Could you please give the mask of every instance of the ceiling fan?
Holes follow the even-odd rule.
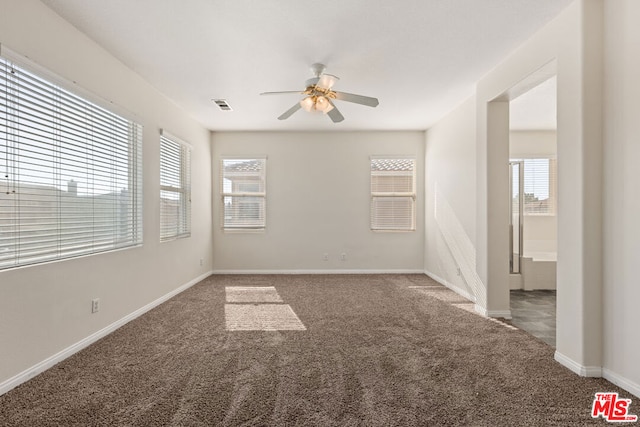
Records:
[[[333,101],[336,100],[345,101],[372,107],[376,107],[379,103],[377,98],[370,97],[332,90],[333,85],[340,79],[338,77],[330,74],[324,73],[325,65],[319,63],[315,63],[310,67],[314,77],[307,80],[303,91],[292,91],[264,92],[259,95],[300,94],[305,96],[302,100],[294,105],[277,118],[284,121],[301,108],[309,112],[318,111],[328,115],[334,123],[343,121],[344,117],[336,107]]]

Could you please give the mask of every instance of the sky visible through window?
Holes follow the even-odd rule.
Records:
[[[131,129],[127,120],[42,79],[26,70],[12,64],[4,58],[0,58],[0,146],[0,171],[7,187],[10,182],[17,185],[26,184],[54,188],[64,191],[74,191],[79,196],[94,196],[120,191],[129,187],[129,149]]]

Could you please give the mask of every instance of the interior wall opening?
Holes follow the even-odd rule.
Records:
[[[528,332],[552,346],[556,346],[556,286],[558,193],[557,188],[557,122],[556,117],[557,81],[554,75],[509,101],[509,189],[510,205],[509,228],[510,308],[514,325]]]

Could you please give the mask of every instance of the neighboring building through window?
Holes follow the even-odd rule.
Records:
[[[523,211],[524,215],[555,215],[557,208],[557,174],[556,159],[552,158],[526,158],[522,159],[511,159],[511,161],[521,161],[523,165],[524,198],[523,205]],[[518,188],[518,184],[514,182],[515,188]]]
[[[163,130],[160,137],[160,240],[164,241],[178,238],[189,237],[191,232],[191,146]]]
[[[142,244],[142,219],[141,126],[70,92],[2,56],[0,60],[0,269],[61,259]]]
[[[416,200],[415,179],[415,158],[393,158],[372,158],[370,166],[371,180],[371,229],[379,231],[414,231],[416,222],[415,204]]]
[[[263,230],[266,225],[266,158],[241,159],[233,158],[222,159],[220,164],[221,176],[222,218],[222,227],[226,230]]]

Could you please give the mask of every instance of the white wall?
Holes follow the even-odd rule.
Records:
[[[525,158],[548,157],[556,158],[557,154],[556,133],[555,129],[548,131],[511,131],[509,139],[509,154],[510,158]],[[531,252],[557,252],[557,215],[525,215],[523,219],[523,234],[524,254]]]
[[[462,274],[465,267],[475,273],[476,189],[475,97],[471,97],[426,132],[426,149],[425,172],[426,183],[425,268],[428,275],[466,295],[475,301],[474,279]],[[470,254],[463,249],[470,248]]]
[[[291,272],[328,271],[423,271],[424,237],[424,207],[423,190],[424,140],[422,132],[294,132],[284,133],[270,132],[224,133],[214,132],[212,136],[213,188],[213,261],[214,270],[220,272],[282,271]],[[417,182],[417,230],[413,232],[371,232],[370,227],[370,159],[371,155],[415,155],[418,169]],[[261,156],[267,155],[267,229],[260,233],[222,232],[220,219],[220,203],[219,164],[221,156]],[[342,252],[347,254],[346,262],[339,259]],[[323,261],[323,253],[329,253],[329,261]]]
[[[538,157],[555,157],[557,154],[557,132],[554,130],[533,130],[531,131],[520,130],[516,131],[511,131],[509,135],[509,154],[511,158]]]
[[[632,390],[640,397],[640,342],[638,330],[640,323],[640,286],[638,282],[638,262],[640,258],[640,187],[638,183],[638,160],[640,156],[640,144],[638,140],[638,119],[640,115],[640,55],[640,28],[637,21],[640,16],[640,3],[636,0],[620,0],[614,2],[604,1],[605,46],[604,117],[604,248],[604,285],[602,296],[604,304],[603,359],[606,376]]]
[[[557,343],[556,359],[580,374],[599,376],[602,372],[602,333],[601,288],[602,268],[601,197],[600,184],[602,179],[601,152],[602,4],[601,0],[577,0],[480,81],[477,87],[478,135],[478,222],[477,235],[478,271],[487,287],[488,312],[501,310],[508,305],[508,248],[503,245],[508,217],[507,207],[502,205],[502,200],[508,200],[508,188],[503,184],[508,173],[506,163],[508,138],[495,131],[500,125],[492,115],[492,105],[509,98],[511,89],[551,63],[557,64],[558,148],[558,192]]]
[[[0,0],[0,43],[13,51],[23,55],[66,80],[76,82],[78,86],[133,114],[143,126],[144,245],[141,247],[45,264],[0,271],[0,392],[5,391],[35,372],[30,370],[38,363],[55,361],[51,357],[156,300],[210,271],[212,266],[211,223],[211,173],[209,133],[134,73],[36,0]],[[161,127],[193,144],[192,184],[192,215],[193,233],[191,238],[159,244],[159,131]],[[91,315],[91,298],[101,298],[101,311]]]
[[[635,339],[640,321],[637,306],[640,297],[635,266],[640,258],[639,246],[640,230],[636,220],[640,209],[635,173],[638,154],[636,123],[640,113],[637,100],[640,96],[638,49],[640,34],[636,23],[640,5],[632,0],[605,2],[601,0],[576,0],[563,12],[478,82],[476,93],[477,217],[476,237],[477,271],[486,289],[487,312],[502,311],[508,299],[507,254],[503,244],[508,217],[501,201],[509,199],[506,187],[508,135],[504,134],[503,126],[509,117],[501,105],[512,95],[511,90],[549,64],[555,64],[558,81],[558,128],[557,133],[558,181],[557,348],[555,359],[580,375],[602,376],[640,396],[640,343]]]

